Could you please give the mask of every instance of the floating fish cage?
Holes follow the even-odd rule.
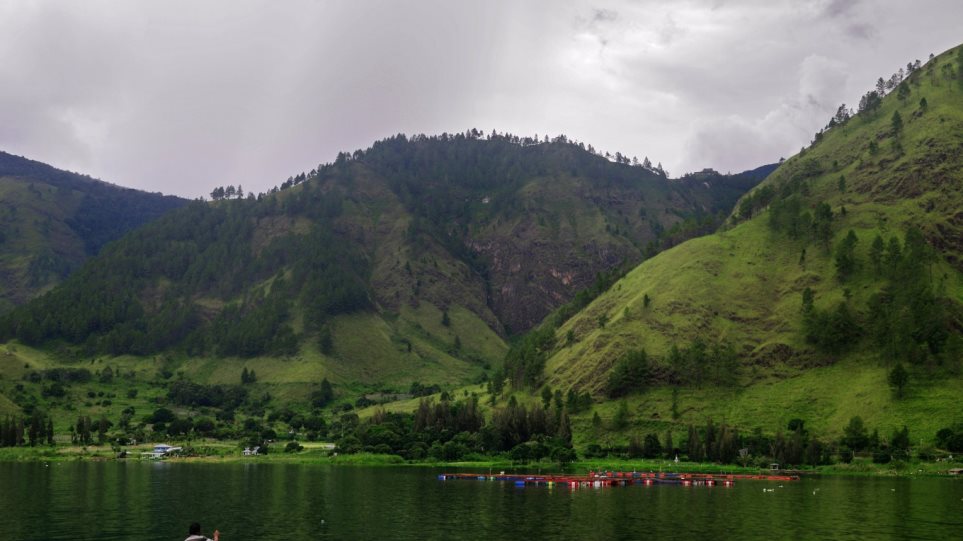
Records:
[[[439,481],[460,480],[493,481],[513,483],[517,487],[532,486],[565,486],[573,488],[586,487],[602,487],[636,485],[650,486],[660,484],[687,486],[712,487],[718,486],[727,487],[733,486],[736,480],[789,481],[798,480],[798,476],[778,475],[723,474],[703,473],[610,472],[590,472],[586,475],[554,475],[508,474],[445,473],[437,475]]]

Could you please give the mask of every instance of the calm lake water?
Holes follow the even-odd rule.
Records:
[[[408,539],[641,539],[646,537],[696,539],[960,539],[963,531],[963,479],[826,478],[787,483],[740,481],[733,487],[639,486],[577,489],[538,487],[517,488],[510,483],[436,480],[437,471],[423,468],[380,468],[269,464],[207,464],[135,463],[0,463],[0,540],[184,540],[189,522],[200,521],[207,533],[219,527],[223,540]]]

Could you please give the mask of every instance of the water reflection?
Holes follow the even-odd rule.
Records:
[[[198,519],[207,531],[219,528],[225,541],[248,539],[637,539],[642,537],[772,539],[958,538],[963,521],[963,482],[954,479],[854,478],[805,479],[797,483],[737,482],[734,487],[631,486],[602,488],[522,487],[491,481],[437,481],[437,471],[420,468],[364,468],[269,464],[189,464],[132,462],[0,463],[0,538],[23,540],[97,539],[112,540],[176,540],[184,538],[188,523]]]

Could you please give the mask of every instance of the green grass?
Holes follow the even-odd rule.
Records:
[[[0,301],[8,306],[19,304],[45,291],[60,281],[59,277],[52,274],[41,276],[32,275],[29,271],[30,262],[37,256],[52,255],[77,267],[85,258],[83,239],[77,236],[66,223],[80,204],[82,194],[69,190],[60,191],[48,184],[11,177],[0,177],[0,199],[4,204],[4,210],[0,214],[0,228],[5,234],[6,239],[0,246]]]
[[[338,317],[333,321],[335,350],[329,355],[323,355],[312,340],[307,341],[298,354],[288,357],[224,358],[214,357],[190,357],[182,354],[81,358],[57,350],[56,346],[39,349],[13,342],[0,346],[0,415],[23,413],[17,403],[36,403],[42,410],[51,414],[58,432],[62,432],[82,414],[97,418],[104,414],[115,423],[125,408],[134,407],[137,420],[156,409],[166,395],[169,382],[158,376],[164,369],[173,373],[171,381],[181,378],[202,384],[239,384],[242,371],[246,369],[256,372],[258,381],[249,387],[252,397],[270,392],[273,409],[287,404],[300,410],[305,408],[310,394],[326,378],[334,384],[338,402],[352,402],[362,394],[383,390],[405,394],[413,381],[439,385],[448,389],[457,388],[478,377],[486,367],[498,362],[507,348],[504,341],[469,311],[457,306],[450,307],[451,327],[441,326],[441,310],[423,302],[417,310],[405,310],[395,318],[366,313]],[[41,397],[41,389],[50,382],[33,383],[26,380],[28,373],[56,367],[86,368],[95,374],[92,382],[67,384],[68,396],[59,399]],[[110,366],[116,375],[111,383],[99,383],[96,373]],[[203,409],[172,408],[181,415],[203,415]],[[462,339],[462,349],[456,352],[452,346],[456,332]],[[413,345],[410,353],[402,337],[406,337]],[[136,398],[127,397],[130,390],[137,390]]]
[[[704,388],[685,387],[680,389],[677,403],[679,418],[672,419],[672,393],[669,388],[660,387],[626,398],[630,413],[629,427],[615,432],[610,426],[618,403],[612,400],[595,406],[603,422],[603,430],[596,432],[591,425],[591,412],[573,417],[576,446],[583,447],[590,443],[625,445],[632,435],[655,433],[661,438],[670,430],[677,445],[685,436],[688,424],[703,425],[709,418],[718,424],[724,422],[747,433],[757,427],[770,434],[786,428],[790,419],[799,418],[806,421],[806,427],[812,434],[825,440],[838,438],[851,417],[861,416],[870,430],[877,429],[885,438],[904,425],[910,427],[911,441],[931,442],[937,430],[963,421],[963,411],[957,406],[959,397],[963,395],[963,378],[945,381],[935,377],[927,378],[919,375],[903,400],[896,400],[886,381],[886,370],[873,361],[852,359],[827,367],[804,370],[794,369],[792,374],[775,375],[743,387],[729,389],[708,386]]]
[[[628,349],[645,348],[660,364],[673,344],[685,345],[697,336],[711,341],[724,340],[735,343],[743,361],[738,385],[733,388],[681,388],[679,420],[671,419],[671,390],[661,386],[628,398],[633,413],[631,429],[620,433],[605,429],[596,435],[590,426],[591,412],[574,417],[577,445],[598,441],[623,445],[631,433],[672,431],[680,439],[687,423],[702,424],[709,418],[748,430],[759,427],[770,433],[784,428],[790,419],[804,418],[809,429],[822,437],[836,437],[851,417],[858,415],[885,436],[906,423],[914,437],[930,440],[937,429],[963,420],[956,398],[963,395],[963,378],[925,367],[912,367],[911,386],[905,399],[895,400],[885,378],[891,361],[877,357],[864,342],[851,355],[838,356],[819,353],[801,339],[801,290],[814,288],[817,308],[829,308],[845,297],[828,250],[815,244],[790,240],[786,235],[771,231],[765,214],[713,235],[688,241],[640,265],[557,331],[557,345],[547,364],[548,383],[554,388],[590,390],[599,398],[610,367]],[[889,97],[874,119],[857,118],[834,130],[804,156],[791,159],[766,182],[782,183],[801,159],[817,159],[828,171],[812,180],[812,199],[829,201],[836,215],[833,246],[852,228],[860,238],[857,253],[867,267],[868,250],[874,235],[901,234],[906,224],[920,226],[935,240],[935,225],[944,226],[963,204],[959,187],[963,178],[963,156],[941,152],[963,133],[963,110],[957,86],[946,81],[935,87],[927,75],[906,104]],[[902,137],[906,155],[892,162],[887,149],[872,158],[864,148],[869,138],[885,132],[892,112],[898,106],[909,119]],[[963,276],[957,267],[945,261],[934,268],[934,275],[945,276],[945,295],[959,303],[963,298]],[[879,286],[866,268],[848,284],[853,305],[862,307]],[[614,414],[615,402],[603,402],[595,407],[606,421]],[[921,94],[926,94],[930,108],[920,117],[912,114]],[[385,406],[390,411],[413,411],[417,399]],[[942,254],[951,263],[961,247],[944,244]],[[933,188],[933,175],[950,175],[941,187]],[[842,194],[837,187],[839,175],[846,175],[848,190]],[[916,176],[916,189],[905,179],[909,171]],[[653,300],[648,308],[642,305],[646,294]],[[609,320],[603,329],[599,324],[600,315]],[[808,248],[805,260],[800,262],[802,247]],[[936,160],[937,166],[920,167]],[[569,332],[575,343],[566,343]]]
[[[237,442],[174,441],[173,444],[192,449],[197,455],[165,459],[170,463],[197,463],[212,464],[239,463],[271,463],[370,467],[375,466],[444,468],[457,471],[528,473],[567,473],[584,474],[588,472],[623,471],[682,473],[744,474],[769,474],[769,469],[753,466],[721,465],[712,463],[676,462],[664,459],[586,459],[563,465],[547,460],[521,463],[498,457],[466,461],[444,462],[429,460],[407,461],[396,455],[361,453],[348,455],[333,453],[308,447],[297,453],[284,453],[282,443],[272,444],[270,454],[245,458],[241,452],[243,445]],[[49,446],[0,448],[0,462],[55,462],[85,460],[98,461],[118,460],[135,461],[144,460],[141,454],[150,451],[152,443],[124,448],[127,454],[124,458],[119,457],[117,451],[107,446]],[[963,462],[899,461],[884,465],[876,464],[865,458],[858,458],[850,464],[839,464],[809,468],[799,471],[803,475],[884,476],[943,476],[950,469],[962,466]]]
[[[822,141],[786,162],[763,183],[778,186],[792,178],[806,161],[815,160],[824,172],[809,179],[811,193],[806,202],[827,201],[835,213],[833,247],[853,228],[859,237],[857,254],[864,266],[852,280],[840,285],[829,251],[815,243],[794,240],[769,228],[766,211],[709,236],[690,240],[641,264],[557,331],[557,344],[545,367],[552,388],[590,390],[600,399],[610,367],[629,349],[644,348],[661,365],[673,343],[683,347],[696,338],[734,343],[742,361],[737,385],[730,389],[712,387],[680,389],[680,420],[671,421],[671,391],[662,385],[629,398],[635,431],[680,432],[685,423],[703,424],[708,417],[747,429],[759,427],[770,433],[785,428],[788,419],[801,418],[819,435],[837,436],[850,417],[859,415],[884,436],[906,423],[915,438],[931,439],[937,429],[963,420],[957,397],[963,396],[963,377],[932,367],[911,367],[911,390],[904,400],[894,400],[885,378],[893,360],[878,357],[866,339],[845,356],[820,353],[802,339],[801,292],[808,286],[815,291],[817,308],[827,309],[844,299],[844,286],[849,290],[851,306],[862,308],[881,285],[869,268],[868,251],[875,234],[901,236],[908,225],[918,226],[945,259],[933,267],[933,275],[941,278],[946,298],[963,305],[962,221],[958,212],[963,205],[963,155],[958,150],[963,141],[963,91],[957,83],[939,79],[938,65],[932,78],[924,67],[909,99],[902,103],[893,95],[885,98],[881,110],[871,118],[860,116],[826,134]],[[628,435],[608,432],[593,437],[585,415],[576,421],[577,443],[598,439],[624,442]],[[903,117],[902,156],[891,151],[890,117],[897,108]],[[596,406],[603,418],[614,413],[614,402]],[[869,140],[880,140],[880,152],[871,156],[867,148]],[[846,175],[847,191],[838,190],[839,175]],[[920,97],[926,96],[929,108],[918,113]],[[940,66],[949,61],[952,51],[934,60]],[[643,307],[644,295],[650,296],[651,306]]]
[[[828,250],[815,243],[793,240],[769,228],[764,210],[748,221],[733,220],[719,233],[685,242],[642,263],[557,330],[557,344],[546,364],[547,382],[553,389],[591,391],[599,402],[592,410],[572,417],[577,448],[593,443],[623,445],[633,435],[670,432],[679,443],[688,424],[703,424],[710,418],[748,431],[758,427],[770,434],[784,429],[791,418],[802,418],[813,435],[835,439],[851,417],[858,415],[885,437],[904,424],[910,427],[912,441],[930,440],[937,429],[963,421],[963,378],[930,366],[911,367],[911,382],[905,398],[896,401],[885,379],[893,360],[879,357],[865,340],[846,355],[822,354],[801,339],[801,292],[808,286],[815,291],[817,308],[827,309],[846,297]],[[486,412],[490,408],[482,386],[469,384],[500,361],[507,348],[477,275],[431,238],[413,243],[407,234],[413,217],[374,173],[357,166],[342,226],[366,232],[363,243],[372,260],[372,283],[378,296],[378,311],[336,317],[332,323],[334,350],[323,355],[310,335],[296,356],[247,359],[167,356],[65,360],[54,348],[32,349],[10,343],[0,352],[0,414],[17,413],[16,388],[28,370],[78,364],[97,370],[109,365],[134,374],[133,379],[71,386],[69,399],[54,404],[55,423],[71,423],[79,413],[116,419],[123,407],[136,407],[138,415],[151,411],[165,391],[155,375],[163,367],[197,383],[238,383],[244,367],[258,373],[253,392],[269,391],[277,404],[301,404],[324,377],[335,384],[341,402],[384,387],[402,393],[415,381],[441,384],[459,398],[476,392]],[[825,200],[835,212],[833,246],[851,229],[859,236],[857,251],[864,268],[846,285],[852,306],[862,307],[881,285],[869,269],[868,250],[874,235],[901,235],[907,225],[919,226],[945,259],[932,268],[949,300],[963,305],[963,152],[963,89],[955,82],[940,80],[940,68],[953,52],[936,57],[935,79],[925,66],[905,103],[890,95],[873,117],[858,117],[828,132],[819,143],[787,161],[764,182],[776,187],[789,181],[812,159],[823,172],[809,178],[808,205]],[[563,176],[533,179],[517,193],[517,212],[498,218],[477,207],[482,223],[473,225],[472,238],[481,246],[518,235],[518,245],[500,257],[541,259],[530,243],[542,234],[576,251],[596,240],[629,253],[645,236],[613,238],[605,225],[619,225],[620,213],[632,216],[631,227],[639,228],[637,208],[608,213],[584,204],[585,180]],[[681,387],[678,418],[672,419],[671,388],[660,384],[629,397],[630,427],[618,432],[609,426],[617,405],[601,394],[611,366],[629,349],[646,348],[658,369],[673,344],[686,345],[695,337],[734,344],[742,359],[736,386]],[[502,267],[498,283],[511,285],[525,302],[544,302],[530,295],[533,285]],[[304,223],[260,222],[258,231],[264,238],[304,228]],[[902,155],[891,149],[890,117],[898,109],[903,117]],[[645,192],[646,206],[670,208],[666,192]],[[418,398],[383,405],[389,411],[414,411]],[[577,278],[571,269],[548,265],[540,270],[556,273],[561,281]],[[88,392],[113,394],[111,406],[96,405],[104,398],[87,399]],[[38,396],[40,386],[23,382],[26,395]],[[515,393],[523,404],[539,401],[529,393]],[[600,431],[590,425],[594,411],[604,420]],[[868,141],[879,141],[879,153],[869,154]],[[930,106],[921,112],[917,103],[925,95]],[[838,178],[846,176],[847,191],[839,191]],[[442,310],[448,311],[451,325],[442,325]],[[125,398],[129,388],[139,390],[136,399]],[[676,215],[661,209],[663,222]],[[376,408],[361,410],[364,418]],[[505,405],[507,394],[494,405]]]

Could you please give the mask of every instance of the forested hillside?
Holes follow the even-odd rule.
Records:
[[[143,224],[187,203],[184,199],[119,187],[85,176],[56,169],[42,163],[0,152],[0,314],[25,302],[59,283],[89,257],[98,253],[104,245]]]
[[[345,452],[364,450],[452,460],[473,453],[507,452],[519,460],[551,456],[570,461],[572,444],[583,456],[658,456],[666,452],[732,464],[743,449],[763,463],[821,464],[870,450],[885,460],[908,453],[911,439],[955,450],[962,433],[963,331],[963,48],[909,66],[866,94],[855,111],[843,105],[811,144],[783,163],[731,176],[707,170],[672,181],[651,162],[604,155],[564,137],[546,140],[472,131],[457,135],[393,137],[293,177],[267,194],[250,194],[232,186],[214,188],[211,202],[195,201],[111,243],[57,288],[0,318],[0,339],[7,342],[0,358],[0,411],[34,416],[37,426],[64,415],[79,397],[105,437],[116,417],[124,437],[200,434],[220,438],[272,439],[276,427],[334,439]],[[88,442],[94,425],[84,415],[73,435]],[[135,407],[155,409],[132,425]]]
[[[527,328],[582,289],[682,239],[711,231],[739,195],[765,177],[766,169],[730,177],[711,173],[678,181],[668,180],[660,170],[601,157],[562,137],[550,142],[470,133],[436,137],[394,137],[290,179],[279,189],[257,196],[230,187],[213,190],[213,203],[196,202],[136,231],[111,246],[60,287],[1,321],[0,334],[33,346],[56,341],[76,346],[76,354],[143,355],[168,351],[223,357],[292,356],[304,351],[364,363],[362,351],[352,351],[348,343],[361,335],[383,343],[385,361],[402,366],[413,360],[460,360],[484,367],[499,362],[509,332]],[[377,370],[364,379],[379,380]]]
[[[856,111],[843,105],[813,141],[742,198],[720,231],[676,245],[558,310],[511,346],[501,370],[485,385],[465,388],[497,417],[516,414],[515,432],[525,433],[549,417],[548,438],[571,433],[580,456],[615,459],[661,458],[767,467],[771,462],[797,467],[844,463],[853,471],[867,471],[870,463],[902,469],[914,458],[921,465],[963,450],[963,268],[963,220],[963,51],[963,46],[923,62],[911,63],[864,95]],[[384,421],[386,411],[401,418],[422,408],[423,401],[412,399],[371,407],[360,414],[370,420],[356,431],[363,442]],[[531,442],[511,450],[522,461],[539,447]]]
[[[508,356],[507,374],[518,387],[543,385],[589,391],[603,401],[627,396],[635,422],[662,432],[685,422],[703,424],[707,418],[724,419],[740,428],[777,431],[795,417],[815,432],[839,434],[854,415],[887,434],[904,424],[929,438],[939,428],[963,421],[957,398],[963,390],[963,266],[963,52],[961,48],[908,67],[866,94],[855,112],[843,106],[812,144],[790,159],[741,200],[722,231],[681,244],[641,264],[575,316],[547,325]]]

